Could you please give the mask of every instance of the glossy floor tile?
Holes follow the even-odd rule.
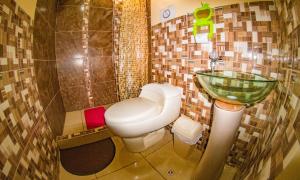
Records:
[[[163,180],[164,178],[154,169],[151,166],[148,162],[143,159],[133,163],[128,166],[125,167],[120,170],[101,177],[97,179],[106,180],[118,180],[122,179],[127,180],[133,180],[137,179],[148,180]]]
[[[225,165],[223,171],[222,176],[221,174],[220,180],[233,180],[236,172],[237,172],[237,168],[231,166]]]
[[[142,156],[145,157],[154,152],[158,150],[165,145],[170,142],[171,142],[173,137],[170,131],[168,130],[165,131],[165,135],[164,137],[161,141],[145,150],[146,151],[141,152]]]
[[[189,159],[184,159],[179,156],[174,152],[173,147],[173,143],[172,141],[167,144],[162,147],[162,148],[146,157],[150,164],[151,163],[153,167],[159,171],[165,179],[174,179],[178,180],[183,179],[191,179],[193,172],[194,169],[196,165],[200,159],[202,155],[202,151],[195,150],[191,155]]]
[[[92,180],[96,179],[96,175],[95,174],[86,176],[80,176],[72,174],[65,170],[61,164],[60,165],[60,172],[59,179],[62,180]]]
[[[116,153],[114,158],[110,165],[109,165],[104,169],[95,175],[98,177],[98,178],[113,172],[115,172],[136,162],[142,159],[142,157],[140,153],[132,153],[127,150],[122,141],[121,138],[115,136],[111,138],[115,144],[116,148]]]
[[[143,180],[158,180],[162,179],[179,180],[187,180],[191,179],[194,169],[202,156],[202,152],[198,150],[195,150],[188,159],[184,159],[179,156],[174,152],[173,145],[172,135],[168,129],[163,139],[155,145],[151,147],[145,151],[140,153],[133,153],[128,151],[122,141],[122,139],[116,136],[113,136],[112,139],[115,144],[116,148],[116,153],[114,158],[110,165],[101,171],[95,174],[87,176],[78,176],[68,173],[61,165],[60,170],[60,179],[63,180],[99,179],[104,180],[117,180],[121,179],[128,180],[136,179]],[[226,165],[222,175],[221,180],[232,180],[237,169]],[[72,112],[71,116],[78,116],[78,111],[77,114]]]
[[[83,120],[83,111],[81,110],[79,111],[67,112],[66,115],[65,122],[64,126],[63,135],[69,134],[82,131],[84,130],[84,128],[83,124],[85,124]]]

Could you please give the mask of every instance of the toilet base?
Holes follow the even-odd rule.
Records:
[[[127,149],[132,152],[141,152],[145,150],[158,142],[164,137],[165,133],[165,128],[162,128],[158,130],[147,134],[139,137],[131,138],[123,138],[123,141]]]

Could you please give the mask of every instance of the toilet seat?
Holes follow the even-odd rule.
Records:
[[[110,120],[111,124],[129,122],[142,121],[148,119],[149,117],[153,117],[158,115],[160,114],[162,110],[162,106],[161,105],[150,100],[142,97],[137,97],[139,98],[131,98],[115,104],[108,109],[105,114],[105,118]]]

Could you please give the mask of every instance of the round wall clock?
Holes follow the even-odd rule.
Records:
[[[167,9],[163,11],[163,18],[169,18],[171,14],[171,13],[170,9]]]

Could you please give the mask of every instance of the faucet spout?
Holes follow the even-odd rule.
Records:
[[[212,73],[214,73],[216,66],[218,60],[222,60],[219,56],[217,52],[216,51],[212,51],[209,56],[209,58],[211,61],[210,62],[210,66]]]

